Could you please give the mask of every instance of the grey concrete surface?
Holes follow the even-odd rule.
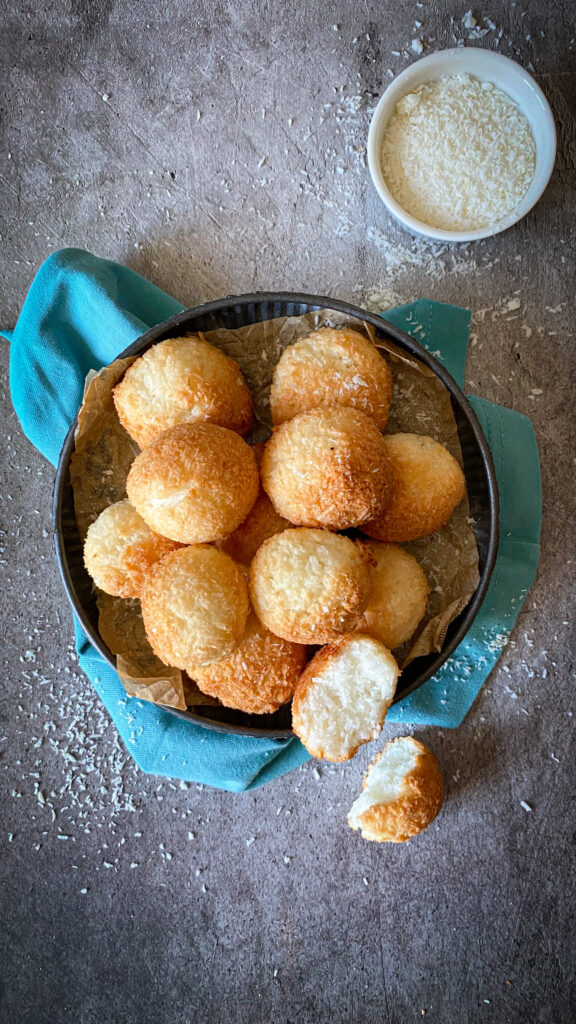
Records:
[[[389,80],[414,58],[410,40],[420,37],[428,51],[471,39],[461,22],[468,3],[374,0],[297,4],[232,0],[138,4],[73,0],[63,3],[13,3],[3,10],[1,325],[12,325],[37,266],[54,249],[72,244],[131,265],[187,304],[251,289],[303,289],[376,305],[423,295],[467,305],[475,312],[468,389],[532,416],[541,449],[545,509],[540,572],[511,640],[466,722],[457,731],[417,730],[440,759],[447,786],[445,809],[428,832],[404,847],[367,845],[346,827],[345,817],[376,743],[346,766],[307,766],[251,794],[237,796],[142,775],[133,765],[74,659],[71,621],[51,551],[49,512],[53,471],[23,438],[11,408],[7,384],[9,345],[0,343],[3,439],[0,557],[3,698],[0,710],[2,949],[0,1016],[7,1024],[246,1022],[268,1024],[399,1024],[422,1019],[440,1024],[560,1024],[574,1020],[574,669],[573,654],[574,334],[576,22],[573,4],[494,1],[473,11],[485,33],[478,42],[531,66],[554,108],[559,134],[557,169],[542,201],[519,226],[489,241],[456,250],[415,241],[390,222],[369,181],[363,153],[371,106]]]

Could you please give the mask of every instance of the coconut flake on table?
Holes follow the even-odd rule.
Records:
[[[446,230],[474,230],[497,224],[515,209],[527,192],[534,175],[536,154],[534,140],[527,120],[513,100],[490,82],[477,80],[466,73],[445,76],[425,84],[400,99],[384,134],[381,152],[383,174],[393,196],[403,209],[428,225]]]

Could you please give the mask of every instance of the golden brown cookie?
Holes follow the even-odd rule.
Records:
[[[261,467],[262,485],[279,514],[296,525],[339,530],[358,526],[384,513],[390,499],[392,478],[389,458],[384,438],[373,421],[362,412],[348,407],[334,406],[319,408],[297,416],[276,429],[265,449]]]
[[[111,505],[103,511],[88,529],[84,547],[84,560],[86,568],[98,588],[109,594],[124,598],[138,597],[147,574],[153,564],[179,545],[154,532],[126,499]]]
[[[286,530],[267,540],[259,549],[250,566],[250,590],[253,606],[261,622],[279,637],[298,643],[318,644],[328,642],[357,627],[368,598],[370,587],[370,556],[364,544],[328,531],[301,528]]]
[[[300,339],[285,349],[275,369],[270,397],[270,405],[273,423],[280,424],[303,412],[325,405],[349,406],[361,410],[373,420],[381,430],[386,426],[391,401],[392,387],[390,370],[386,361],[371,341],[359,332],[347,327],[338,329],[323,327]]]
[[[147,637],[155,653],[166,664],[185,670],[191,664],[205,665],[229,656],[242,639],[249,609],[248,590],[244,574],[228,555],[209,545],[197,545],[176,550],[154,565],[148,575],[141,594],[142,614]]]
[[[411,637],[425,614],[430,589],[425,575],[416,558],[397,545],[374,542],[370,542],[368,546],[374,562],[371,593],[359,627],[359,632],[365,633],[379,640],[392,651]]]
[[[211,345],[202,338],[193,336],[168,339],[152,346],[130,366],[114,390],[113,397],[121,423],[141,448],[145,448],[158,436],[166,430],[181,423],[212,422],[244,435],[248,432],[252,419],[252,404],[250,394],[238,365],[217,348]]]
[[[171,539],[187,544],[209,542],[223,538],[236,529],[245,518],[253,505],[259,492],[259,477],[255,457],[251,448],[237,433],[213,424],[178,425],[162,434],[143,450],[133,463],[127,478],[127,491],[130,501],[153,530]]]
[[[375,539],[390,542],[399,542],[418,539],[434,532],[446,523],[465,494],[465,477],[456,460],[447,449],[432,437],[410,433],[397,433],[384,436],[392,468],[392,492],[389,504],[383,513],[363,524],[362,530]]]

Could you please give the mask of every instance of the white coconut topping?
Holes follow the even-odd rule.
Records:
[[[425,84],[399,101],[384,134],[381,155],[383,173],[390,192],[403,209],[429,226],[450,230],[474,230],[495,225],[514,210],[527,192],[534,175],[536,158],[535,144],[528,121],[511,98],[491,83],[460,72]]]

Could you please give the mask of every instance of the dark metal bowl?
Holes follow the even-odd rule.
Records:
[[[415,690],[436,673],[465,636],[485,597],[497,554],[499,530],[497,483],[490,450],[477,418],[462,391],[445,368],[416,341],[375,314],[328,297],[286,293],[257,293],[228,297],[181,312],[149,330],[123,352],[121,357],[140,354],[155,343],[184,332],[206,332],[219,328],[235,329],[254,323],[286,316],[300,316],[316,310],[331,309],[371,324],[379,336],[394,343],[432,369],[449,391],[461,444],[469,503],[479,555],[480,583],[467,607],[449,626],[442,652],[418,658],[403,670],[394,702]],[[66,437],[59,460],[53,498],[53,530],[56,555],[66,592],[76,616],[89,640],[114,669],[115,658],[98,633],[98,614],[92,582],[84,567],[82,548],[75,518],[69,468],[77,422],[75,418]],[[286,737],[291,735],[289,705],[270,715],[249,715],[222,707],[205,705],[183,712],[167,708],[167,712],[192,720],[206,728],[255,736]]]

